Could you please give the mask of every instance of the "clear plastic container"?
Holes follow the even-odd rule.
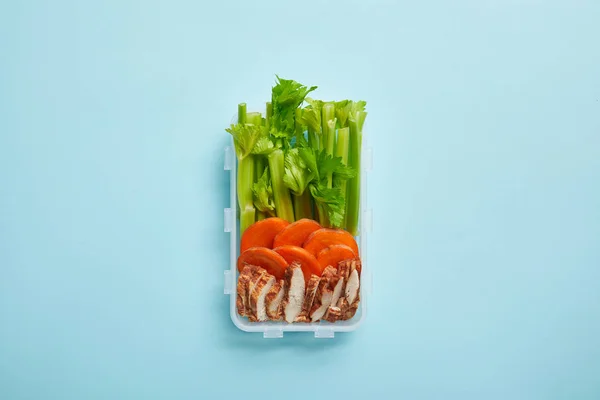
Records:
[[[372,168],[372,150],[368,145],[368,133],[363,129],[361,169],[361,186],[359,228],[359,234],[356,238],[359,248],[362,265],[360,291],[360,302],[359,307],[354,317],[348,320],[331,323],[326,321],[321,321],[313,323],[289,323],[282,321],[249,322],[247,318],[238,315],[236,305],[238,272],[237,267],[237,260],[239,256],[239,219],[237,201],[237,158],[235,154],[233,143],[225,148],[225,154],[224,169],[230,173],[230,205],[224,209],[224,231],[230,234],[230,258],[229,267],[224,272],[224,294],[230,297],[230,316],[235,326],[246,332],[262,332],[265,338],[281,338],[285,332],[314,332],[315,338],[334,338],[335,332],[348,332],[356,330],[365,318],[369,296],[372,290],[372,274],[368,261],[368,235],[372,230],[372,210],[368,205],[367,186],[368,174]],[[233,121],[237,121],[237,116],[234,116]]]

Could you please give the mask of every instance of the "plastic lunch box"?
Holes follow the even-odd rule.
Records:
[[[313,323],[289,323],[282,321],[250,322],[244,317],[239,316],[236,309],[236,291],[238,274],[237,267],[237,260],[239,256],[239,220],[237,200],[237,160],[232,140],[230,145],[225,148],[224,170],[229,171],[230,177],[230,205],[224,209],[224,231],[230,234],[230,256],[229,267],[224,272],[224,294],[229,296],[229,307],[231,319],[236,327],[243,331],[250,332],[262,332],[265,338],[282,338],[285,332],[314,332],[315,338],[333,338],[336,332],[348,332],[356,330],[366,316],[368,297],[372,290],[372,274],[368,261],[368,233],[372,231],[372,209],[368,207],[367,184],[368,174],[372,168],[372,149],[368,145],[368,132],[363,129],[363,136],[361,154],[361,182],[359,229],[359,234],[356,238],[359,248],[362,265],[360,291],[361,302],[355,315],[351,320],[333,322],[321,321]],[[237,121],[237,115],[234,115],[232,121]]]

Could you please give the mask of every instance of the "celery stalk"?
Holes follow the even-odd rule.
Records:
[[[246,103],[240,103],[238,106],[238,123],[240,124],[244,124],[246,123],[246,119],[247,109]]]
[[[253,155],[254,163],[254,177],[252,182],[255,183],[262,175],[264,171],[265,165],[265,160],[263,156],[259,155]],[[246,112],[246,123],[252,124],[258,126],[262,125],[262,118],[261,113],[257,112]],[[266,215],[257,209],[256,214],[256,220],[261,220],[266,218]]]
[[[293,196],[295,217],[297,221],[298,220],[303,218],[307,218],[312,219],[313,217],[312,206],[312,200],[309,189],[306,189],[303,194],[299,196],[295,195]]]
[[[302,109],[299,108],[295,110],[295,126],[296,146],[298,146],[299,139],[304,136],[304,131],[303,127],[301,123],[302,115]]]
[[[349,118],[349,134],[350,138],[349,155],[349,164],[356,172],[356,176],[348,181],[347,187],[346,210],[346,229],[352,234],[356,236],[358,233],[358,226],[360,210],[360,182],[361,162],[362,128],[366,116],[366,112],[358,111],[355,118]]]
[[[256,158],[256,169],[255,167],[256,180],[260,179],[264,172],[266,167],[266,160],[265,156],[259,155]],[[273,112],[272,103],[267,101],[266,105],[265,124],[266,132],[269,132],[271,120]],[[258,209],[256,218],[258,222],[259,221],[266,218],[267,214],[259,210]]]
[[[257,181],[261,177],[265,170],[266,162],[265,157],[261,155],[255,155],[255,179],[253,180]],[[262,220],[266,218],[266,214],[263,212],[257,209],[256,214],[256,220],[258,221]]]
[[[328,154],[333,155],[333,146],[329,150],[328,146],[330,142],[329,135],[329,128],[328,121],[335,119],[335,105],[332,103],[325,103],[322,108],[322,116],[321,120],[322,126],[322,131],[320,147],[322,149],[326,149]],[[335,128],[334,133],[335,135]]]
[[[255,222],[255,211],[253,199],[252,185],[254,182],[254,174],[255,170],[254,161],[254,156],[250,154],[239,160],[238,165],[237,183],[238,201],[240,212],[240,235],[251,225]],[[238,106],[238,124],[245,124],[247,121],[247,117],[246,104],[241,102]]]
[[[260,113],[258,112],[251,112],[246,114],[246,123],[250,123],[256,125],[261,125],[262,123],[262,117]]]
[[[251,225],[255,222],[255,211],[253,198],[252,185],[254,182],[254,171],[255,173],[254,159],[254,155],[249,155],[239,161],[238,168],[238,179],[237,183],[238,199],[240,210],[240,235]]]
[[[281,149],[277,149],[268,155],[268,161],[271,177],[276,212],[278,217],[279,217],[290,222],[294,222],[294,212],[290,192],[284,183],[283,178],[285,172],[284,167],[284,154]]]
[[[273,115],[273,109],[272,104],[271,102],[267,102],[266,105],[266,116],[265,121],[266,131],[269,132],[270,130],[271,123],[271,119]]]
[[[309,147],[313,148],[317,150],[320,148],[319,143],[319,139],[317,133],[310,127],[308,127],[308,141]]]
[[[333,156],[334,152],[336,135],[336,117],[331,120],[327,121],[327,129],[325,137],[327,141],[326,144],[326,150],[327,154]],[[332,173],[327,173],[327,187],[332,189]]]
[[[349,128],[342,128],[338,130],[335,154],[336,157],[341,157],[344,164],[348,166],[349,144]],[[338,185],[339,189],[342,194],[346,195],[347,184],[346,180],[342,180]],[[346,215],[344,212],[344,218],[342,222],[341,228],[346,228]]]

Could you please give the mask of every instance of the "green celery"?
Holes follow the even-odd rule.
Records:
[[[342,128],[338,130],[336,145],[335,156],[340,157],[344,165],[348,165],[349,145],[349,128]],[[346,197],[347,180],[339,180],[338,182],[334,181],[334,187],[339,188],[340,192]],[[346,216],[344,211],[344,218],[343,216],[341,227],[344,228],[346,227]]]
[[[312,199],[309,190],[305,190],[303,194],[299,196],[294,194],[293,197],[294,211],[296,220],[306,218],[313,219]]]
[[[246,103],[241,103],[239,104],[238,105],[238,124],[242,124],[242,125],[246,123],[247,111],[247,107]]]
[[[254,204],[256,208],[266,216],[275,216],[275,208],[273,196],[273,192],[268,168],[265,168],[263,173],[260,176],[257,181],[253,186],[254,200]]]
[[[264,155],[257,155],[256,158],[255,171],[256,177],[256,181],[258,184],[264,174],[265,174],[269,171],[265,171],[266,165],[266,159]],[[266,104],[265,131],[269,133],[271,119],[273,110],[272,109],[272,103],[268,102]],[[266,212],[261,211],[260,207],[256,207],[258,208],[256,219],[259,221],[266,218],[268,216]],[[256,196],[256,190],[255,193]]]
[[[265,167],[266,161],[263,155],[254,155],[254,166],[255,170],[254,175],[254,183],[258,182],[258,181],[263,174]],[[256,126],[262,126],[262,118],[261,113],[257,112],[246,112],[246,121],[248,124],[252,124]],[[259,210],[256,213],[256,221],[261,220],[266,218],[265,213]]]
[[[238,123],[225,130],[233,136],[236,153],[238,160],[237,187],[240,216],[240,234],[244,232],[246,228],[255,222],[255,211],[253,197],[252,187],[254,180],[255,167],[254,162],[254,155],[251,153],[261,133],[261,128],[246,124],[247,120],[246,104],[241,102],[238,106]]]
[[[302,123],[307,127],[308,135],[308,146],[314,149],[318,150],[322,148],[320,142],[323,134],[322,131],[321,117],[323,105],[323,102],[319,100],[315,100],[307,97],[305,100],[309,105],[302,110]]]
[[[257,126],[261,126],[262,124],[262,118],[261,113],[257,112],[250,112],[246,114],[246,123],[252,124]]]
[[[285,173],[284,162],[284,153],[280,148],[271,152],[268,156],[268,160],[275,205],[277,216],[290,222],[294,222],[294,212],[290,192],[284,183],[283,177]]]
[[[362,128],[367,114],[364,110],[364,104],[362,109],[350,114],[349,121],[349,134],[350,138],[349,155],[349,164],[356,172],[356,176],[348,181],[346,200],[346,229],[352,234],[356,236],[358,233],[358,227],[360,211],[360,183],[361,161],[362,133]]]
[[[326,145],[325,149],[327,154],[333,156],[334,152],[336,136],[336,117],[331,120],[327,120],[327,130],[325,135],[326,139]],[[327,187],[332,189],[332,174],[327,174]]]
[[[251,225],[255,222],[255,210],[253,198],[252,185],[254,181],[254,175],[255,171],[254,162],[254,155],[249,155],[238,162],[238,178],[237,183],[238,199],[240,210],[240,235]]]
[[[281,78],[277,76],[277,83],[272,89],[272,99],[273,115],[270,127],[270,133],[275,137],[282,140],[283,146],[287,148],[291,139],[295,135],[296,122],[295,124],[296,114],[296,110],[303,102],[308,93],[318,88],[315,86],[309,88],[295,81]]]
[[[266,132],[269,132],[270,130],[271,125],[271,121],[273,114],[273,107],[271,102],[267,102],[266,105],[266,114],[265,122]]]
[[[310,182],[308,187],[313,198],[319,215],[319,222],[325,227],[341,227],[343,222],[343,217],[345,210],[345,202],[344,195],[338,187],[340,182],[354,177],[354,171],[350,168],[343,164],[341,157],[334,157],[327,154],[325,150],[317,151],[311,148],[299,148],[298,153],[302,161],[303,168],[309,171],[311,175],[306,177],[305,181]],[[332,188],[327,188],[327,176],[332,175],[335,177],[336,187]]]
[[[332,103],[325,103],[322,108],[322,119],[321,117],[322,131],[320,148],[326,150],[328,154],[333,155],[333,144],[332,144],[330,149],[329,146],[330,143],[334,143],[335,138],[334,136],[331,140],[329,137],[330,128],[329,127],[329,121],[334,120],[335,118],[335,105]],[[335,123],[333,132],[335,136]],[[333,142],[330,141],[333,140]]]
[[[260,155],[255,155],[255,184],[259,180],[265,171],[266,161],[264,156]],[[256,220],[258,221],[262,220],[266,218],[266,214],[262,211],[261,212],[259,208],[256,213]]]
[[[294,202],[294,211],[296,219],[307,218],[312,218],[312,203],[309,191],[306,189],[308,184],[315,178],[315,174],[309,169],[300,155],[300,151],[305,147],[294,148],[287,151],[284,159],[285,173],[282,180],[292,193]]]

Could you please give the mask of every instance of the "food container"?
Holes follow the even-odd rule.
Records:
[[[359,234],[356,238],[359,248],[362,265],[360,289],[360,304],[354,317],[348,320],[331,323],[324,320],[312,323],[288,323],[284,321],[249,322],[247,318],[239,316],[236,309],[236,287],[238,275],[237,260],[240,254],[239,219],[237,201],[237,161],[232,140],[230,145],[225,148],[224,169],[229,172],[230,186],[230,203],[224,210],[224,231],[230,235],[230,253],[229,266],[224,272],[224,294],[229,296],[229,309],[231,318],[235,326],[244,332],[261,332],[265,338],[282,338],[285,332],[313,332],[316,338],[334,338],[335,332],[348,332],[356,330],[366,317],[367,305],[372,286],[372,274],[368,259],[368,235],[372,230],[372,211],[369,207],[367,194],[368,180],[368,174],[372,167],[372,150],[368,145],[368,132],[363,129],[360,190],[360,203]],[[233,116],[233,121],[237,121],[237,116]]]

